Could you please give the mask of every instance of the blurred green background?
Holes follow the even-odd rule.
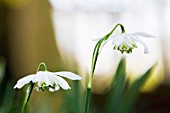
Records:
[[[48,67],[50,71],[66,70],[67,68],[63,66],[60,56],[56,47],[52,25],[51,18],[51,13],[50,15],[51,8],[48,1],[36,0],[37,1],[31,0],[1,0],[0,3],[0,59],[1,64],[0,67],[0,106],[1,111],[6,110],[10,110],[10,109],[13,104],[14,110],[18,113],[20,108],[19,105],[19,101],[22,101],[24,93],[20,90],[14,90],[13,87],[18,79],[31,73],[35,73],[40,62],[45,62]],[[35,92],[35,98],[32,98],[30,102],[34,104],[30,104],[33,108],[31,112],[37,112],[44,113],[49,110],[53,111],[57,111],[58,107],[57,107],[61,102],[58,92],[54,94],[46,92],[45,93],[39,92],[40,93]],[[7,113],[7,111],[1,113]],[[44,98],[44,101],[41,99]],[[3,102],[7,101],[7,103]],[[9,111],[10,113],[13,111]]]
[[[81,64],[81,60],[77,60],[73,53],[59,47],[65,46],[67,47],[68,42],[57,44],[65,37],[56,37],[58,36],[62,36],[60,31],[56,32],[56,28],[53,22],[53,9],[48,0],[1,0],[0,3],[0,113],[19,113],[24,95],[26,87],[22,88],[22,90],[14,90],[13,87],[18,79],[22,77],[35,72],[40,62],[45,62],[49,71],[58,71],[65,70],[72,71],[81,75],[84,79],[80,82],[74,82],[68,81],[72,88],[71,90],[65,91],[60,91],[52,93],[47,91],[43,92],[39,92],[33,91],[28,108],[29,113],[71,113],[82,112],[84,108],[85,90],[85,85],[87,81],[88,69],[85,69]],[[149,78],[147,83],[140,89],[137,100],[136,100],[131,113],[170,113],[170,89],[169,85],[170,81],[169,76],[169,44],[169,39],[164,40],[160,40],[161,52],[159,50],[155,51],[160,53],[161,59],[158,59],[158,65],[157,67]],[[100,72],[96,73],[96,77],[94,79],[92,100],[91,103],[92,108],[91,113],[104,113],[107,106],[108,97],[112,94],[112,78],[116,70],[119,61],[122,56],[118,55],[117,57],[115,54],[114,59],[115,64],[114,69],[110,69],[112,72],[104,73],[102,77]],[[72,27],[69,27],[72,29],[67,32],[66,30],[63,34],[70,35],[67,39],[71,41],[68,48],[74,45],[76,41],[71,39],[71,35],[69,34],[74,31]],[[120,19],[116,16],[120,14],[114,12],[112,16],[110,14],[111,19],[107,20],[116,22]],[[148,63],[142,60],[139,62],[128,56],[127,60],[136,62],[136,66],[143,63]],[[170,30],[168,28],[164,31],[159,31],[163,34],[159,34],[156,36],[166,37],[170,36],[165,31]],[[132,84],[138,77],[130,76],[128,80],[128,84]],[[60,10],[58,17],[61,20],[57,23],[63,22],[64,25],[69,23],[59,16],[63,14]],[[116,24],[109,24],[109,28],[105,27],[103,29],[109,30]],[[77,27],[77,29],[84,29],[84,24]],[[131,70],[128,74],[135,75]],[[143,74],[147,71],[141,69]],[[126,12],[120,12],[123,14],[126,16]],[[105,68],[110,66],[101,65]],[[86,35],[90,33],[85,30]],[[155,11],[159,12],[159,7]],[[137,68],[132,66],[134,69],[139,70]],[[80,21],[80,23],[85,23],[84,21]],[[85,43],[84,39],[81,44]],[[66,15],[70,15],[69,11]],[[160,23],[165,21],[162,19]],[[61,38],[58,42],[57,38]],[[131,25],[125,24],[129,27]],[[151,63],[147,68],[153,63],[152,61]],[[85,17],[80,14],[79,16]],[[81,55],[77,56],[82,58]],[[161,9],[164,6],[160,6]],[[61,24],[61,30],[63,27]],[[81,33],[78,30],[77,33]],[[90,32],[96,32],[95,30]],[[115,20],[113,19],[115,15]],[[82,36],[78,34],[79,37]],[[88,53],[83,53],[83,55]]]

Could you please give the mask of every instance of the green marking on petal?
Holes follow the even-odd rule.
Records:
[[[137,48],[137,45],[134,43],[132,43],[132,46],[135,48]]]
[[[47,83],[43,82],[42,81],[41,86],[46,86],[46,84]]]
[[[113,48],[113,50],[117,50],[117,46],[115,45]]]

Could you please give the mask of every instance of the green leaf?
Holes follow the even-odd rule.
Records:
[[[117,71],[112,83],[112,86],[110,95],[108,97],[108,102],[106,107],[107,107],[106,109],[108,110],[107,113],[117,113],[117,109],[119,105],[119,103],[121,99],[124,92],[126,79],[125,73],[126,75],[126,63],[125,58],[122,58],[118,66]]]
[[[131,87],[125,92],[125,94],[122,99],[121,104],[119,107],[118,111],[116,112],[119,113],[131,113],[131,111],[136,100],[141,87],[142,87],[145,82],[151,74],[151,72],[155,66],[155,65],[153,66],[144,74],[137,80],[133,83]]]
[[[3,102],[4,111],[6,111],[3,113],[10,113],[11,108],[12,108],[14,96],[14,92],[12,86],[11,88],[12,85],[8,83],[7,86],[4,97]]]
[[[82,113],[84,109],[83,108],[83,100],[82,100],[84,96],[82,93],[82,91],[80,87],[81,86],[80,81],[74,81],[71,86],[72,86],[70,91],[69,89],[66,93],[66,91],[62,92],[63,98],[62,97],[63,103],[60,108],[58,112],[56,113],[60,112],[58,113]]]

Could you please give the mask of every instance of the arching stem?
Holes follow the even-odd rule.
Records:
[[[83,113],[88,113],[89,111],[89,106],[90,102],[91,92],[93,77],[96,65],[96,64],[98,57],[100,48],[102,43],[107,40],[110,36],[115,30],[119,25],[123,34],[125,31],[124,26],[121,24],[117,24],[112,30],[111,32],[110,32],[98,41],[96,45],[95,46],[92,57],[92,61],[90,73],[88,82],[87,87],[86,95],[85,104],[85,112]]]
[[[28,88],[27,88],[25,97],[23,103],[21,111],[21,113],[25,113],[26,108],[28,103],[31,96],[32,91],[34,86],[34,83],[31,81],[29,84]],[[47,67],[46,67],[45,63],[41,62],[43,63],[40,63],[38,67],[37,72],[40,71],[41,66],[45,67],[44,68],[44,71],[47,71]]]

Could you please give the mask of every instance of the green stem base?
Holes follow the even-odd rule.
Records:
[[[85,112],[83,113],[88,113],[89,111],[89,107],[91,95],[91,88],[87,88],[86,97],[85,110]]]

